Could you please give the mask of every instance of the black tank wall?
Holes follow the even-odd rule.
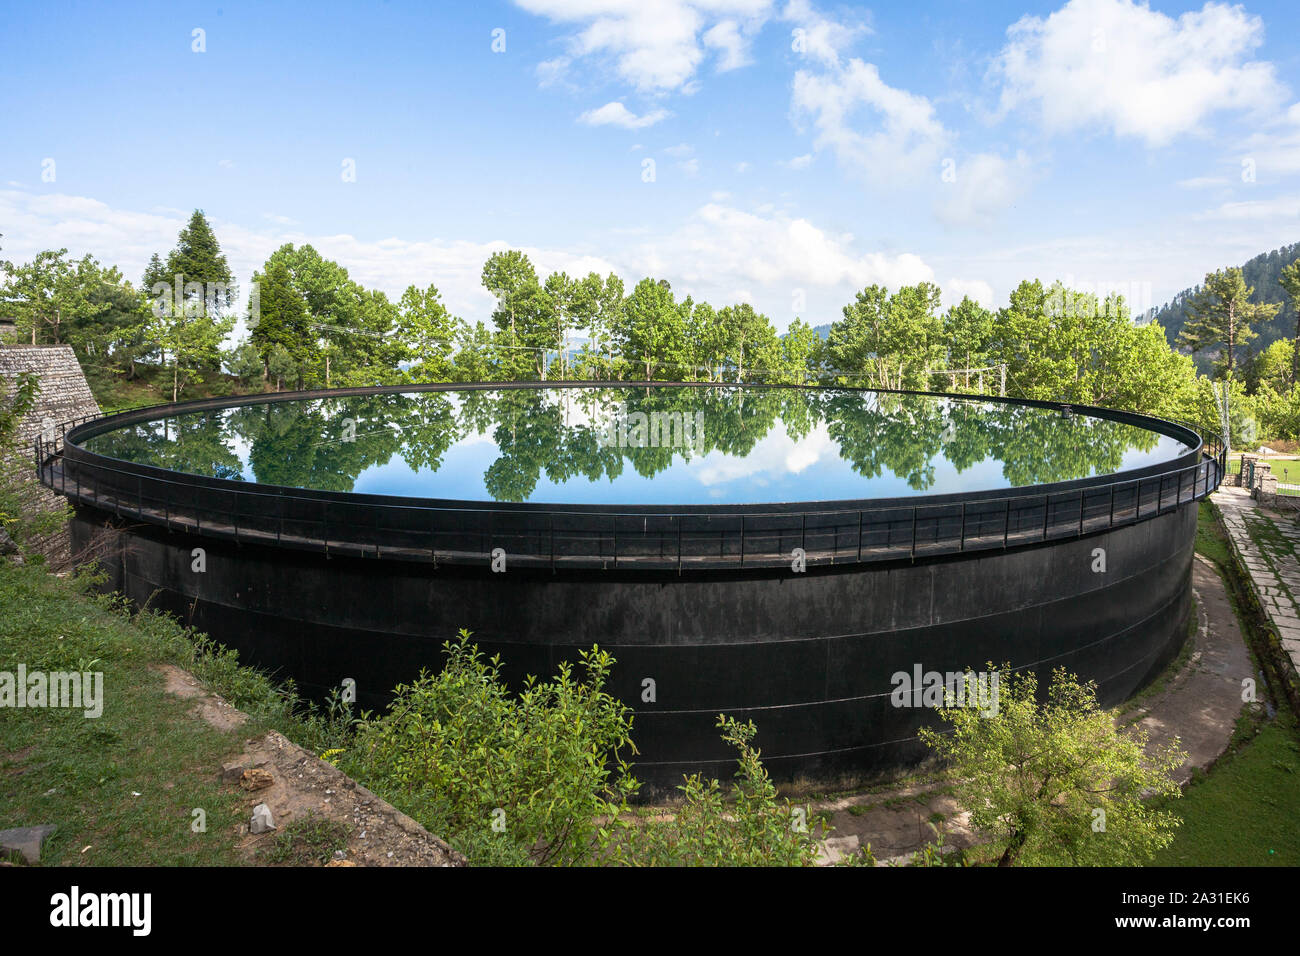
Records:
[[[466,627],[484,651],[503,656],[506,676],[551,675],[557,663],[598,642],[618,659],[610,690],[635,709],[636,773],[652,791],[677,785],[685,771],[730,778],[735,760],[713,728],[719,712],[756,721],[765,764],[777,780],[844,784],[894,772],[925,757],[915,731],[935,718],[934,712],[891,705],[894,672],[984,670],[988,661],[1038,669],[1043,680],[1056,665],[1098,682],[1102,704],[1116,705],[1150,681],[1177,652],[1187,632],[1196,508],[1190,507],[1101,534],[1039,547],[890,566],[782,572],[673,574],[507,571],[327,557],[309,552],[252,547],[136,525],[121,531],[105,563],[112,586],[138,602],[148,599],[241,653],[241,659],[295,678],[304,691],[315,694],[354,678],[362,706],[380,708],[394,685],[442,662],[441,644]],[[103,526],[107,516],[83,507],[73,522],[74,548]],[[191,571],[193,547],[206,549],[206,573]],[[641,702],[644,678],[655,680],[656,702]],[[1106,572],[1092,571],[1097,548],[1105,549]]]

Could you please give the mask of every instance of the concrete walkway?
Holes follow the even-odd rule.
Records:
[[[1175,741],[1189,757],[1173,774],[1180,784],[1189,779],[1194,768],[1207,769],[1227,748],[1243,705],[1242,679],[1254,676],[1252,662],[1224,585],[1212,563],[1198,556],[1193,567],[1193,586],[1197,602],[1198,625],[1186,663],[1156,690],[1144,694],[1121,710],[1118,722],[1123,726],[1137,726],[1149,734],[1148,748],[1162,748]],[[848,794],[810,803],[809,817],[824,816],[835,829],[822,846],[821,863],[831,864],[869,844],[879,863],[906,863],[914,852],[934,840],[941,831],[946,849],[972,846],[977,840],[944,779],[936,777],[872,793]]]
[[[1220,509],[1233,548],[1238,558],[1247,570],[1255,595],[1281,639],[1293,667],[1300,672],[1300,561],[1296,556],[1300,545],[1300,524],[1292,517],[1259,508],[1245,488],[1224,486],[1212,495],[1212,500]]]

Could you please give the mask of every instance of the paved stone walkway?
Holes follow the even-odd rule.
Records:
[[[1280,636],[1294,668],[1300,670],[1300,525],[1294,517],[1259,508],[1246,490],[1238,487],[1223,486],[1211,498],[1221,511],[1234,551],[1248,572],[1251,584],[1262,607]]]

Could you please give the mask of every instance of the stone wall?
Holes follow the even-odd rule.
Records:
[[[75,418],[100,412],[72,348],[66,345],[50,346],[0,345],[0,385],[4,401],[10,400],[16,390],[18,377],[25,373],[37,374],[40,388],[35,406],[18,425],[17,461],[10,457],[4,472],[16,472],[19,477],[24,509],[50,510],[63,509],[65,501],[35,480],[31,448],[40,431]],[[32,543],[35,548],[57,564],[68,559],[68,536],[65,530]]]

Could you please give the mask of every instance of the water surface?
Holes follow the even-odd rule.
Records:
[[[145,422],[88,439],[83,446],[95,453],[198,475],[313,489],[489,502],[576,504],[743,504],[895,497],[1000,489],[1082,478],[1170,461],[1190,449],[1176,439],[1120,422],[993,402],[840,390],[678,387],[649,389],[615,386],[406,393],[277,402],[178,415]]]

